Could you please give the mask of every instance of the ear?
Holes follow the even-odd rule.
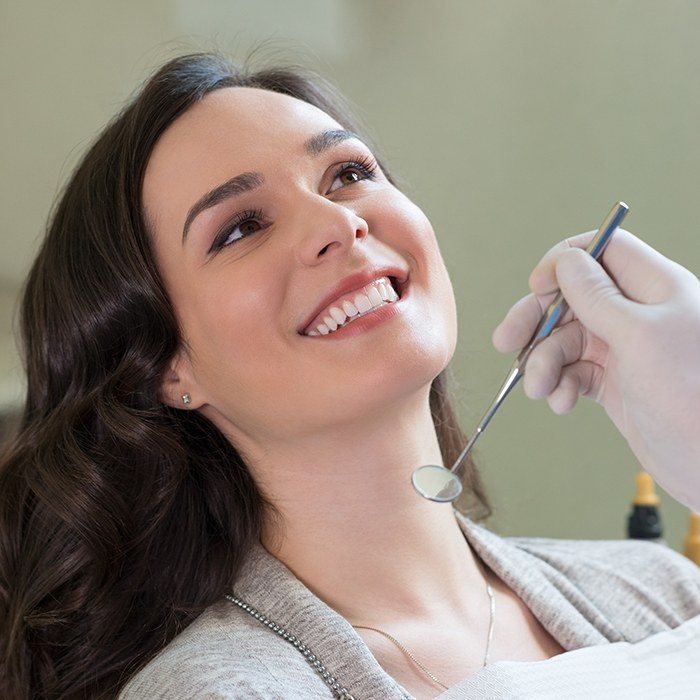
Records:
[[[172,359],[168,368],[165,372],[160,386],[160,397],[161,401],[172,408],[190,410],[199,408],[205,403],[202,398],[202,394],[194,377],[189,359],[181,348]],[[187,401],[183,400],[184,395],[188,397]]]

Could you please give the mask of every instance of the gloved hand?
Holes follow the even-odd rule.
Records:
[[[600,264],[585,251],[596,232],[591,231],[566,239],[549,250],[530,274],[529,285],[532,292],[515,303],[493,333],[493,345],[503,354],[518,351],[528,342],[543,312],[561,290],[570,307],[557,328],[533,350],[525,366],[523,381],[525,394],[532,399],[545,397],[556,414],[571,412],[581,394],[601,404],[644,468],[679,502],[700,511],[700,282],[695,274],[664,256],[626,230],[618,229],[603,252]]]

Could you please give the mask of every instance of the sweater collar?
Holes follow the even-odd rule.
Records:
[[[234,594],[304,643],[329,671],[357,699],[377,697],[414,699],[411,694],[383,670],[363,640],[346,619],[320,599],[281,562],[258,542],[254,546],[244,562],[236,582]],[[461,530],[477,555],[511,588],[536,615],[544,627],[563,646],[566,637],[570,649],[608,641],[597,629],[604,621],[598,612],[590,607],[586,599],[554,568],[545,566],[531,554],[484,528],[453,509]]]

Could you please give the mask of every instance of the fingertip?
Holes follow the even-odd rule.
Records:
[[[514,351],[512,340],[509,333],[509,328],[505,325],[505,322],[501,322],[494,330],[492,334],[491,340],[494,347],[499,353],[509,353]]]
[[[569,274],[575,274],[577,275],[582,273],[582,265],[586,269],[590,267],[590,263],[595,260],[591,255],[581,248],[573,247],[562,252],[557,259],[555,265],[555,276],[559,279],[562,272]]]
[[[541,267],[538,266],[532,270],[528,279],[528,286],[531,291],[535,294],[542,294],[542,287],[541,278],[542,274]]]
[[[537,398],[532,395],[532,390],[531,381],[526,371],[523,377],[523,392],[527,398],[533,399]]]
[[[548,403],[552,411],[558,415],[564,415],[569,413],[574,409],[579,397],[579,386],[578,381],[566,372],[562,377],[558,385],[547,398]]]
[[[551,410],[558,415],[564,415],[570,413],[574,406],[570,399],[564,396],[560,393],[554,393],[547,398]]]
[[[533,400],[543,398],[546,392],[543,390],[542,381],[529,367],[526,370],[523,380],[523,390],[527,397]]]
[[[501,327],[501,323],[492,331],[491,341],[493,346],[496,350],[500,352],[505,352],[502,348]]]

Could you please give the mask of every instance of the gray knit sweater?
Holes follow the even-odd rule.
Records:
[[[181,700],[198,698],[221,699],[353,698],[359,700],[413,697],[384,670],[349,623],[308,589],[282,562],[258,544],[247,559],[232,595],[265,619],[257,619],[250,611],[225,598],[211,606],[169,644],[122,689],[118,700]],[[494,572],[522,599],[548,632],[568,651],[606,644],[610,650],[630,648],[617,642],[637,642],[669,630],[698,642],[690,653],[696,654],[700,673],[700,620],[691,630],[690,623],[676,630],[683,622],[700,615],[700,569],[681,555],[660,544],[636,541],[579,541],[524,537],[501,537],[453,511],[469,543]],[[558,667],[595,649],[572,654],[566,653],[543,662],[497,662],[439,696],[445,700],[462,697],[557,697],[533,691],[542,680],[528,680],[527,670],[551,669],[555,678]],[[644,680],[636,671],[629,671],[630,682]],[[583,683],[585,674],[578,671],[577,678]]]

